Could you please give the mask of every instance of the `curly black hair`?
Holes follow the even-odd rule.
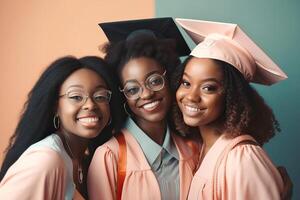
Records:
[[[159,39],[155,37],[149,37],[148,35],[142,36],[140,35],[139,37],[133,38],[129,41],[126,40],[115,43],[107,43],[103,45],[101,50],[105,53],[104,60],[112,67],[116,77],[118,77],[118,84],[121,89],[122,87],[120,77],[120,73],[126,63],[133,59],[144,57],[149,58],[154,60],[166,70],[166,79],[170,84],[170,78],[175,68],[181,64],[179,57],[176,51],[176,44],[174,40],[170,39]],[[171,129],[175,130],[173,121],[169,111],[169,113],[167,117],[168,123]],[[126,102],[124,95],[122,95],[122,103]],[[171,93],[172,99],[176,100],[174,93]],[[120,112],[124,112],[123,108]]]
[[[257,142],[261,145],[267,142],[274,136],[276,132],[280,132],[279,124],[275,117],[271,108],[266,104],[264,100],[252,86],[245,79],[241,73],[233,66],[223,61],[215,60],[218,65],[222,67],[224,77],[225,99],[225,109],[223,115],[219,118],[223,123],[224,131],[231,136],[234,137],[244,134],[248,134],[255,138]],[[176,129],[183,134],[198,131],[195,127],[190,127],[184,124],[182,115],[177,104],[174,104],[172,109],[173,117]],[[181,82],[181,80],[185,67],[193,57],[191,56],[185,60],[181,66],[176,69],[172,78],[172,90],[176,92]]]
[[[115,43],[107,43],[103,46],[102,50],[105,54],[104,58],[106,62],[110,64],[110,66],[114,67],[115,72],[119,73],[127,62],[132,59],[143,57],[151,58],[158,62],[161,66],[167,70],[167,77],[170,77],[172,71],[180,64],[180,60],[176,51],[176,44],[174,40],[170,39],[164,39],[164,40],[153,37],[150,37],[146,35],[143,37],[138,37],[129,41],[126,40]]]

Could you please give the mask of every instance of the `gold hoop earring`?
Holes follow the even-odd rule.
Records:
[[[60,125],[60,122],[58,114],[56,114],[53,119],[53,123],[54,127],[56,130],[59,129]]]
[[[126,104],[127,106],[126,101],[123,105],[124,110],[127,115],[130,116],[132,116],[129,114],[131,113],[127,111],[126,106]]]

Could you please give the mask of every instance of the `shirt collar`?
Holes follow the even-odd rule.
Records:
[[[166,152],[179,161],[179,157],[177,149],[171,137],[169,127],[167,127],[166,133],[163,144],[162,146],[159,145],[150,138],[147,134],[143,132],[143,130],[138,127],[134,121],[130,118],[128,118],[125,124],[125,128],[133,135],[139,144],[142,149],[145,156],[147,160],[151,167],[153,165],[155,161],[158,157],[163,148],[164,148],[165,152]]]

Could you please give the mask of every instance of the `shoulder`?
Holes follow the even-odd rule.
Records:
[[[115,163],[118,160],[119,146],[118,142],[115,137],[112,137],[112,138],[97,148],[95,151],[89,168],[92,168],[93,165],[97,166],[101,164]]]
[[[226,161],[221,164],[219,170],[218,169],[219,176],[225,176],[227,185],[229,189],[229,193],[233,195],[240,196],[241,199],[251,196],[256,199],[264,199],[261,197],[265,197],[268,199],[278,199],[283,186],[282,180],[278,171],[267,154],[260,146],[251,144],[241,144],[232,149],[228,154]],[[219,173],[220,171],[224,171],[224,173]]]
[[[43,148],[39,149],[32,149],[25,152],[9,169],[2,180],[0,186],[0,193],[2,197],[6,196],[12,199],[62,199],[65,189],[65,184],[67,180],[67,170],[64,161],[57,151],[47,148]],[[19,185],[22,184],[22,187]]]
[[[269,181],[275,183],[279,185],[282,181],[279,173],[277,169],[270,158],[264,150],[260,146],[251,144],[243,144],[237,146],[228,153],[226,164],[226,172],[229,173],[229,177],[236,179],[240,178],[244,182],[250,182],[255,183],[263,182],[267,185]]]
[[[30,150],[25,152],[16,163],[17,166],[21,166],[31,168],[29,167],[34,167],[35,172],[40,172],[44,171],[45,172],[49,172],[49,173],[54,170],[63,170],[66,168],[64,160],[61,154],[58,152],[50,148],[44,147],[40,147],[42,148]]]
[[[259,145],[249,144],[240,144],[242,145],[238,145],[231,150],[228,154],[228,161],[233,160],[239,161],[240,164],[254,164],[263,162],[267,162],[270,164],[272,164],[272,162],[268,155],[267,154]]]
[[[97,155],[109,153],[113,153],[114,154],[118,152],[119,145],[117,139],[114,137],[111,138],[106,142],[98,147],[97,148],[94,154],[94,156]]]
[[[40,148],[42,149],[29,150],[22,154],[22,155],[8,170],[1,183],[5,184],[7,182],[25,182],[29,185],[33,185],[36,183],[42,183],[39,181],[51,179],[56,176],[57,180],[64,179],[67,171],[64,161],[57,151],[47,148]]]

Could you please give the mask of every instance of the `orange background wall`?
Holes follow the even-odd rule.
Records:
[[[154,17],[154,0],[87,0],[28,0],[24,1],[20,0],[1,0],[0,7],[0,98],[0,164],[3,159],[3,152],[8,143],[8,139],[14,130],[27,95],[43,70],[49,63],[58,57],[66,55],[84,56],[85,55],[100,55],[98,49],[98,45],[106,41],[106,37],[97,25],[99,22]]]

